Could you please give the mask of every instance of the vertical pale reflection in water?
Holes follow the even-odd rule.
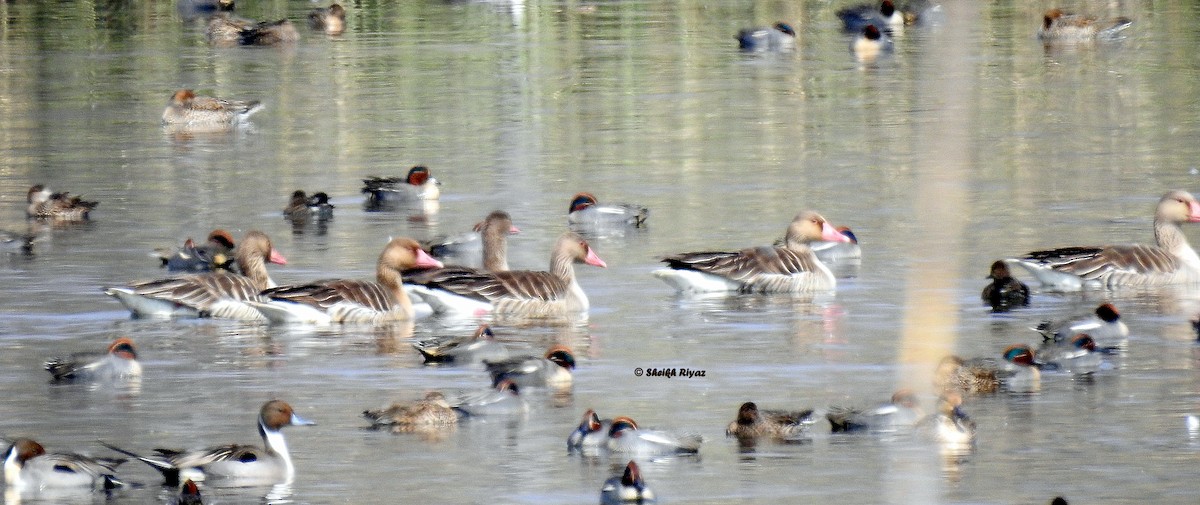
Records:
[[[906,291],[898,383],[921,391],[929,391],[936,360],[953,350],[957,323],[956,284],[964,257],[963,231],[968,221],[966,195],[972,146],[971,130],[976,86],[971,29],[980,19],[979,5],[974,2],[960,1],[943,4],[947,17],[941,26],[925,28],[933,31],[927,45],[929,65],[914,74],[929,80],[916,87],[923,92],[918,102],[930,105],[914,116],[918,126],[915,142],[916,152],[925,153],[918,165],[917,186],[912,217],[920,234],[906,244],[911,249],[905,257],[914,259],[905,277]],[[929,484],[939,482],[943,476],[956,473],[930,451],[928,457],[898,457],[895,472],[888,480],[891,484],[890,503],[939,503],[940,486]]]

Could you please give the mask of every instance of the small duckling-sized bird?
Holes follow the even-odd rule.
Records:
[[[817,421],[812,409],[799,411],[759,410],[755,402],[745,402],[739,408],[736,419],[727,426],[726,435],[741,438],[769,437],[783,441],[802,439],[806,436],[808,429]]]
[[[655,495],[645,484],[641,476],[640,471],[635,461],[629,460],[622,475],[612,477],[606,480],[601,489],[601,505],[642,504],[655,502]]]
[[[1108,19],[1099,19],[1093,16],[1069,13],[1059,8],[1054,8],[1045,12],[1042,24],[1038,31],[1038,38],[1045,43],[1062,42],[1085,42],[1100,39],[1113,39],[1132,24],[1132,20],[1125,17],[1119,17]]]
[[[738,40],[740,50],[747,52],[771,51],[775,52],[790,51],[795,49],[796,32],[788,23],[779,22],[770,27],[743,29],[739,31],[735,38]]]
[[[262,102],[255,100],[233,100],[197,95],[192,89],[180,89],[173,94],[162,114],[162,124],[167,127],[196,132],[217,132],[228,131],[245,124],[250,116],[263,108]]]
[[[139,378],[142,373],[142,366],[138,363],[136,349],[132,340],[127,337],[120,337],[112,342],[103,355],[98,357],[93,354],[75,354],[69,357],[52,359],[45,362],[45,368],[56,381],[113,381]]]
[[[345,24],[346,10],[339,4],[335,3],[325,8],[314,8],[308,15],[308,23],[310,28],[314,30],[324,31],[327,35],[338,35],[344,32],[345,28]]]
[[[49,453],[36,441],[26,438],[14,439],[3,455],[5,481],[8,489],[13,490],[20,494],[35,493],[52,489],[71,489],[111,490],[125,485],[115,474],[115,468],[122,463],[125,459],[94,458],[74,453]]]
[[[44,218],[56,221],[84,221],[89,219],[90,212],[100,203],[92,201],[86,201],[77,196],[72,197],[68,192],[56,193],[52,192],[40,183],[31,187],[27,193],[27,218]]]
[[[438,391],[430,391],[422,399],[411,402],[397,402],[386,408],[375,410],[367,410],[363,412],[363,416],[372,422],[372,428],[377,429],[385,428],[395,433],[417,432],[430,429],[442,428],[456,425],[460,418],[460,413],[451,407],[444,394]]]
[[[1022,282],[1013,277],[1006,263],[1000,259],[992,264],[988,278],[993,281],[982,290],[981,299],[992,307],[992,311],[997,313],[1006,312],[1015,307],[1028,306],[1030,296],[1028,287]]]

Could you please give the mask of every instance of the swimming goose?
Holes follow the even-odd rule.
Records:
[[[797,215],[787,229],[783,246],[768,246],[744,249],[736,252],[694,252],[667,256],[663,260],[670,268],[654,271],[655,276],[682,292],[751,292],[755,293],[808,292],[834,289],[837,285],[834,275],[817,257],[809,246],[813,241],[850,242],[849,238],[836,230],[819,214],[813,211],[805,211]]]
[[[444,269],[410,279],[410,287],[438,313],[476,316],[490,313],[505,314],[527,317],[560,317],[585,314],[589,307],[588,298],[576,281],[573,263],[581,262],[600,267],[606,267],[605,262],[597,256],[586,241],[576,233],[566,231],[557,241],[551,256],[549,271],[522,271],[480,272],[469,269]]]
[[[1033,274],[1045,289],[1060,291],[1075,291],[1087,288],[1112,288],[1128,286],[1154,286],[1200,282],[1200,258],[1190,245],[1180,227],[1183,223],[1200,222],[1200,204],[1190,192],[1174,189],[1161,198],[1156,209],[1153,223],[1156,246],[1138,244],[1078,247],[1070,247],[1031,252],[1026,257],[1006,259],[1007,263],[1023,268]]]
[[[105,287],[105,293],[117,299],[137,317],[148,316],[158,316],[209,317],[248,320],[263,320],[263,315],[244,302],[259,299],[259,292],[275,285],[266,269],[265,263],[286,264],[286,258],[273,248],[269,238],[260,231],[249,231],[235,250],[235,261],[243,275],[222,271],[174,276],[153,281],[137,282],[125,287]]]

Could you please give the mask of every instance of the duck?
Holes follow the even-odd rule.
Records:
[[[238,41],[239,45],[262,46],[278,46],[295,44],[300,38],[299,33],[293,24],[287,19],[260,22],[244,29],[240,32]]]
[[[256,25],[254,21],[234,16],[228,11],[220,11],[210,17],[205,28],[205,36],[209,44],[218,47],[233,47],[239,45],[241,40],[241,32]]]
[[[8,489],[21,493],[35,492],[50,489],[71,489],[112,490],[126,485],[115,474],[115,468],[125,460],[108,458],[95,458],[75,453],[48,453],[42,445],[30,438],[19,438],[12,441],[3,456],[5,480]]]
[[[762,51],[775,52],[793,51],[795,47],[796,32],[788,23],[778,22],[770,27],[755,28],[739,30],[736,38],[739,44],[739,49],[745,52],[758,52]]]
[[[836,14],[842,22],[845,32],[862,33],[867,26],[871,25],[875,26],[877,31],[881,29],[889,31],[902,28],[906,24],[904,15],[891,0],[884,0],[878,5],[862,4],[837,10]]]
[[[440,196],[440,182],[432,176],[428,166],[418,165],[411,168],[405,177],[385,177],[371,176],[363,180],[364,186],[362,190],[367,196],[367,208],[372,209],[384,207],[390,204],[438,200]]]
[[[66,358],[55,358],[45,362],[44,367],[56,381],[114,381],[140,378],[143,369],[138,361],[136,347],[129,337],[121,337],[114,340],[108,347],[104,355],[97,359],[94,355],[76,354]]]
[[[259,300],[259,292],[275,285],[265,267],[267,262],[286,266],[287,259],[275,249],[266,234],[251,230],[234,251],[235,261],[242,275],[224,271],[179,275],[156,280],[136,282],[123,287],[106,287],[103,292],[115,298],[137,317],[208,317],[247,320],[265,320],[259,311],[245,302]]]
[[[655,502],[655,496],[652,490],[646,486],[641,476],[639,468],[635,461],[630,460],[627,464],[622,475],[615,476],[606,480],[601,489],[600,505],[641,504]]]
[[[883,54],[892,53],[894,46],[891,37],[886,34],[881,32],[879,28],[872,24],[868,24],[861,32],[855,36],[850,45],[850,51],[859,62],[866,63],[874,62]]]
[[[394,433],[403,433],[456,425],[460,418],[460,414],[450,406],[444,394],[438,391],[430,391],[422,399],[412,402],[396,402],[386,408],[375,410],[367,410],[363,412],[363,416],[372,422],[372,429],[387,429]]]
[[[492,378],[494,385],[509,379],[520,388],[548,388],[564,389],[570,387],[572,380],[572,372],[577,364],[570,348],[558,344],[549,348],[543,356],[527,356],[515,357],[499,361],[484,361],[484,364]]]
[[[623,203],[598,203],[596,197],[589,193],[578,193],[572,197],[568,214],[568,224],[585,226],[626,225],[636,227],[643,226],[648,216],[648,209],[638,205]]]
[[[233,485],[255,485],[275,483],[289,483],[294,480],[295,470],[282,430],[286,426],[309,426],[317,424],[299,416],[287,402],[276,399],[268,401],[261,406],[257,422],[258,430],[264,446],[231,444],[190,451],[163,449],[156,449],[157,456],[143,456],[105,442],[101,444],[115,451],[142,461],[162,474],[166,485],[178,486],[182,478],[195,481],[216,480]]]
[[[798,411],[759,410],[755,402],[745,402],[739,407],[736,419],[727,426],[726,435],[731,437],[746,438],[769,437],[782,440],[792,440],[803,438],[808,430],[815,422],[814,411],[810,409]]]
[[[614,418],[610,427],[605,445],[605,449],[611,454],[618,454],[640,458],[652,458],[677,455],[697,454],[703,441],[702,436],[695,434],[677,434],[659,430],[640,429],[637,424],[632,418],[623,416]]]
[[[1112,351],[1124,345],[1129,334],[1129,330],[1127,326],[1121,319],[1120,311],[1111,303],[1102,303],[1095,309],[1091,315],[1081,318],[1073,318],[1063,322],[1056,322],[1048,320],[1041,322],[1034,330],[1041,334],[1044,340],[1050,342],[1062,342],[1081,333],[1085,333],[1093,339],[1100,350],[1105,351]]]
[[[735,292],[740,293],[796,293],[833,290],[836,286],[836,280],[831,270],[816,257],[809,244],[819,240],[834,242],[848,242],[849,238],[839,232],[815,211],[804,211],[797,215],[788,227],[783,246],[769,246],[750,248],[735,252],[694,252],[671,255],[662,258],[669,268],[654,271],[653,275],[675,288],[678,292],[691,293]]]
[[[984,287],[981,293],[981,300],[992,307],[992,311],[997,313],[1006,312],[1015,307],[1028,306],[1030,297],[1028,286],[1013,277],[1006,263],[1002,260],[998,260],[992,263],[988,278],[993,281]]]
[[[100,202],[86,201],[77,196],[72,197],[68,192],[53,193],[43,185],[38,184],[30,187],[27,193],[27,218],[43,218],[58,221],[85,221],[89,219],[90,213]]]
[[[199,489],[196,483],[190,479],[187,479],[181,484],[179,493],[174,501],[174,505],[203,505],[203,500]]]
[[[1092,41],[1098,39],[1113,39],[1132,24],[1132,20],[1125,17],[1119,17],[1108,19],[1099,19],[1093,16],[1070,13],[1058,8],[1054,8],[1044,12],[1042,24],[1038,31],[1038,38],[1045,43],[1060,42],[1075,42]]]
[[[1070,338],[1059,341],[1046,341],[1037,352],[1039,368],[1043,370],[1052,370],[1065,372],[1078,376],[1085,376],[1095,373],[1101,367],[1102,359],[1095,340],[1089,335],[1085,333],[1080,333]]]
[[[264,104],[257,100],[233,100],[197,95],[192,89],[181,89],[174,92],[162,114],[162,122],[164,126],[191,131],[227,131],[246,124],[250,116],[262,109]]]
[[[172,251],[164,249],[156,250],[154,254],[161,262],[161,266],[166,268],[170,272],[191,272],[195,273],[212,271],[219,269],[232,270],[236,267],[233,253],[236,243],[232,235],[224,229],[214,229],[209,234],[203,244],[198,245],[189,237],[182,246]]]
[[[309,197],[304,190],[296,190],[292,194],[288,204],[283,210],[284,217],[293,222],[306,222],[312,219],[325,220],[332,218],[335,206],[329,202],[329,196],[324,192],[318,192]]]
[[[939,397],[937,411],[924,419],[918,424],[918,428],[931,436],[939,443],[951,447],[968,448],[973,446],[977,431],[976,423],[961,408],[964,399],[961,394],[954,392],[949,392]]]
[[[1156,207],[1153,226],[1156,245],[1121,245],[1066,247],[1032,252],[1023,257],[1004,259],[1010,266],[1018,266],[1032,274],[1044,289],[1055,291],[1079,291],[1084,289],[1157,286],[1200,282],[1200,258],[1190,245],[1180,226],[1184,223],[1200,222],[1200,204],[1190,192],[1174,189],[1162,196]]]
[[[823,263],[828,264],[859,261],[862,257],[862,251],[855,234],[849,227],[840,226],[835,229],[849,240],[848,242],[836,241],[817,241],[810,244],[810,248]],[[775,245],[783,245],[782,241]]]
[[[901,389],[893,393],[889,402],[877,407],[865,410],[848,407],[831,407],[825,417],[830,422],[832,433],[847,433],[865,431],[873,433],[893,433],[905,431],[914,427],[924,416],[919,406],[919,402],[915,393],[908,389]]]
[[[568,451],[575,452],[594,453],[603,447],[607,440],[607,435],[611,425],[612,419],[601,419],[595,410],[589,408],[585,411],[581,423],[568,437],[567,441]]]
[[[346,12],[343,6],[334,2],[329,7],[323,8],[315,8],[308,13],[308,25],[313,30],[323,31],[329,35],[339,35],[343,33],[345,29],[345,22]]]
[[[28,256],[33,255],[33,245],[37,240],[37,236],[32,233],[25,233],[7,230],[0,230],[0,253],[17,254]]]
[[[474,225],[472,231],[451,237],[438,239],[425,244],[431,255],[447,263],[473,262],[475,257],[481,257],[483,270],[493,272],[506,271],[510,269],[507,260],[507,236],[519,234],[521,230],[513,224],[511,216],[506,211],[496,210]]]
[[[1007,347],[1001,354],[1003,362],[988,358],[965,360],[956,356],[948,356],[942,360],[935,372],[935,390],[941,392],[954,392],[962,394],[991,394],[1003,389],[1011,393],[1032,393],[1040,390],[1040,362],[1035,359],[1035,351],[1028,345],[1019,344]]]
[[[494,416],[507,416],[520,415],[529,411],[528,403],[519,395],[520,388],[514,381],[506,379],[497,383],[494,387],[479,391],[462,393],[448,400],[452,408],[467,417]]]
[[[413,342],[412,346],[420,353],[427,364],[435,363],[444,364],[466,365],[491,361],[501,361],[510,357],[510,353],[504,345],[496,341],[494,334],[489,325],[483,323],[470,335],[454,335],[444,336]]]
[[[413,268],[442,268],[443,264],[429,256],[414,239],[404,237],[391,239],[377,260],[375,281],[328,279],[305,284],[281,286],[263,290],[259,299],[248,301],[249,305],[258,310],[268,320],[275,323],[300,323],[319,324],[342,323],[379,323],[391,321],[411,321],[419,317],[407,292],[403,289],[402,272]]]
[[[497,314],[528,318],[557,318],[586,317],[590,302],[577,281],[573,264],[582,263],[603,268],[607,266],[584,239],[576,233],[568,231],[559,236],[552,252],[549,271],[517,271],[483,272],[467,269],[447,269],[413,277],[409,280],[410,288],[432,307],[435,313],[474,316]]]

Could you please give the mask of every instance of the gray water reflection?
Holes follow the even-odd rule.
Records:
[[[100,453],[99,438],[141,450],[225,442],[258,443],[253,414],[266,398],[281,397],[320,425],[286,432],[299,472],[291,491],[207,487],[203,494],[212,503],[297,502],[595,503],[599,485],[625,462],[568,456],[562,442],[588,407],[650,426],[700,432],[708,438],[699,457],[646,462],[644,478],[666,502],[1043,503],[1058,493],[1081,503],[1193,503],[1196,444],[1184,425],[1184,414],[1200,412],[1199,352],[1189,320],[1200,311],[1195,289],[1035,297],[1030,309],[994,316],[977,302],[989,264],[998,257],[1053,245],[1149,241],[1152,204],[1169,188],[1196,189],[1197,11],[1184,2],[1070,6],[1135,19],[1124,40],[1081,47],[1044,47],[1033,37],[1044,5],[1023,2],[965,7],[948,1],[946,26],[906,30],[891,58],[859,68],[833,14],[840,2],[363,2],[349,6],[348,31],[338,38],[307,32],[293,49],[209,49],[199,23],[184,23],[170,2],[0,2],[0,192],[0,229],[24,230],[24,191],[35,182],[102,202],[89,224],[40,227],[34,256],[0,255],[0,383],[11,408],[0,419],[0,435],[35,437],[50,449]],[[512,267],[544,269],[571,194],[585,191],[651,208],[647,229],[594,236],[593,246],[610,268],[577,270],[593,307],[586,327],[497,325],[501,339],[534,353],[560,342],[577,349],[580,364],[571,398],[540,398],[523,421],[472,420],[440,440],[367,431],[360,411],[432,389],[474,389],[487,380],[480,368],[425,367],[407,342],[442,332],[469,332],[475,323],[422,322],[411,328],[287,328],[218,321],[131,320],[99,287],[162,275],[147,253],[218,228],[266,231],[290,261],[272,275],[282,283],[337,276],[369,278],[387,236],[426,238],[463,232],[494,208],[506,209],[524,233],[509,238]],[[722,431],[743,400],[785,408],[881,402],[917,365],[903,365],[899,343],[915,265],[941,270],[950,284],[936,294],[953,305],[955,352],[984,356],[1031,337],[1037,320],[1085,311],[1110,298],[1122,309],[1132,330],[1128,349],[1091,382],[1047,373],[1039,395],[974,398],[965,407],[979,424],[978,446],[966,457],[946,457],[922,441],[814,435],[811,443],[739,449]],[[649,274],[660,255],[687,250],[736,248],[773,242],[796,212],[807,207],[854,229],[863,245],[863,264],[828,297],[681,299]],[[137,341],[147,373],[138,390],[105,391],[50,383],[40,360],[69,351],[101,347],[120,334]],[[249,128],[218,135],[165,133],[157,121],[171,92],[184,86],[211,95],[266,101]],[[445,184],[438,209],[363,212],[360,180],[367,175],[399,175],[420,162]],[[938,153],[959,156],[966,168],[954,185],[963,228],[954,252],[929,246],[945,223],[920,211],[944,195],[923,176],[940,173]],[[739,28],[788,20],[800,29],[795,54],[739,54],[732,36]],[[338,209],[326,228],[297,233],[279,213],[294,189],[328,192]],[[127,462],[122,473],[148,487],[117,492],[111,503],[167,501],[154,471]],[[302,19],[310,1],[239,4],[246,17]],[[636,378],[635,366],[706,369],[704,379]],[[937,136],[948,109],[966,125],[954,138]],[[959,71],[973,82],[963,103],[940,94],[957,86]]]

